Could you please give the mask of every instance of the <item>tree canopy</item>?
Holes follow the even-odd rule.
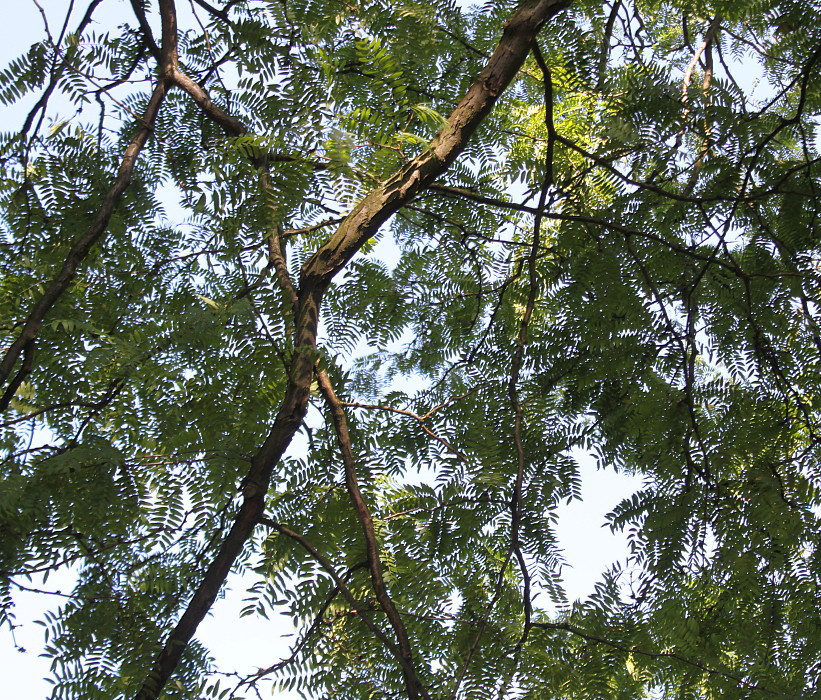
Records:
[[[77,586],[45,620],[57,698],[241,698],[282,686],[315,698],[725,699],[821,697],[821,441],[821,221],[821,167],[816,133],[821,105],[821,7],[796,0],[494,0],[479,7],[451,0],[160,0],[120,2],[119,24],[96,19],[114,0],[93,0],[46,24],[41,40],[0,72],[0,103],[21,106],[23,118],[0,135],[1,182],[0,395],[3,458],[0,491],[0,623],[14,625],[14,597],[36,575],[73,566]],[[610,526],[629,535],[630,558],[607,571],[585,602],[566,599],[555,527],[559,503],[579,497],[579,453],[593,454],[602,468],[641,476],[643,487],[608,514]],[[290,657],[277,661],[260,648],[259,673],[240,678],[220,673],[195,635],[232,570],[252,576],[248,614],[289,613],[299,627]]]

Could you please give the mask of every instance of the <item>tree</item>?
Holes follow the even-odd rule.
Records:
[[[13,595],[33,575],[73,565],[77,587],[47,622],[58,697],[244,697],[269,677],[314,697],[503,698],[819,698],[821,639],[819,472],[819,158],[815,135],[821,103],[821,16],[816,5],[792,1],[526,0],[468,8],[450,0],[191,2],[133,0],[119,27],[97,26],[103,0],[95,0],[61,25],[0,73],[0,100],[30,104],[23,125],[2,136],[2,461],[0,575],[3,624],[13,625]],[[609,514],[611,527],[630,532],[631,560],[607,573],[588,601],[571,604],[563,593],[554,525],[557,504],[578,495],[577,450],[592,452],[604,468],[643,475],[644,487]],[[243,680],[220,678],[194,634],[233,569],[254,572],[249,612],[289,611],[301,626],[292,656]]]

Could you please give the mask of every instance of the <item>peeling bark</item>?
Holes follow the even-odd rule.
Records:
[[[503,34],[488,62],[427,149],[363,198],[325,243],[303,265],[297,290],[298,300],[295,322],[295,349],[284,400],[269,434],[255,457],[244,481],[243,502],[228,535],[179,621],[170,634],[136,698],[140,700],[154,700],[158,697],[199,625],[211,607],[234,562],[264,514],[265,498],[274,469],[292,440],[306,413],[316,358],[317,329],[322,298],[333,278],[391,216],[429,185],[451,165],[504,90],[517,74],[529,52],[534,39],[545,22],[568,5],[570,0],[524,0],[505,24]],[[242,133],[243,125],[212,104],[203,90],[177,72],[172,79],[194,98],[198,105],[229,133]]]

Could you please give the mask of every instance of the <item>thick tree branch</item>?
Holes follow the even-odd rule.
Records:
[[[25,343],[22,350],[23,356],[23,362],[15,375],[9,383],[5,391],[0,399],[0,412],[9,406],[11,401],[25,379],[31,372],[33,367],[34,345],[33,339]],[[22,420],[30,419],[31,414],[25,416]],[[37,415],[42,412],[39,411],[34,414]]]
[[[176,68],[173,75],[174,83],[191,96],[194,101],[206,115],[222,127],[225,132],[232,136],[239,136],[248,132],[246,126],[239,120],[233,117],[212,102],[206,90],[195,81]]]
[[[512,17],[506,22],[503,36],[487,64],[428,148],[364,198],[352,211],[326,244],[319,249],[303,266],[302,275],[303,285],[314,287],[328,284],[330,280],[374,233],[386,221],[417,194],[428,186],[450,166],[510,82],[516,75],[530,49],[531,44],[544,22],[569,4],[566,0],[532,0],[522,3]]]
[[[303,420],[307,407],[316,359],[316,344],[320,307],[324,293],[334,277],[381,225],[450,166],[521,67],[537,34],[545,22],[569,4],[568,0],[524,0],[506,23],[502,38],[487,64],[426,150],[365,197],[350,213],[331,237],[303,266],[298,291],[299,304],[294,331],[294,352],[283,402],[268,436],[253,460],[243,486],[244,499],[230,531],[189,604],[167,640],[138,695],[138,700],[155,700],[176,666],[182,653],[215,600],[233,564],[264,512],[264,501],[273,471]],[[173,80],[189,93],[206,113],[211,113],[229,133],[242,127],[241,123],[215,107],[196,84],[182,80],[177,70]]]

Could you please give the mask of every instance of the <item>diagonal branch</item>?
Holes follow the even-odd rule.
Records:
[[[685,116],[688,112],[687,103],[689,99],[689,89],[692,79],[693,74],[704,52],[709,51],[712,43],[720,27],[722,17],[717,14],[710,23],[702,41],[696,49],[690,62],[684,72],[682,86],[681,102],[684,107]],[[710,65],[710,73],[712,68]]]
[[[142,34],[148,48],[154,58],[159,62],[161,59],[161,50],[156,43],[145,13],[145,9],[143,5],[143,0],[130,0],[132,8],[137,19]]]
[[[303,266],[302,275],[303,284],[318,288],[327,286],[333,277],[374,233],[397,211],[448,169],[511,81],[515,77],[529,52],[533,40],[545,21],[569,5],[568,0],[524,0],[505,25],[504,34],[487,64],[426,150],[369,193],[350,213],[336,232]]]
[[[172,78],[174,83],[191,97],[205,115],[221,127],[226,134],[236,137],[252,133],[249,127],[240,120],[230,114],[213,102],[208,93],[200,84],[184,73],[175,66]],[[292,162],[299,162],[308,163],[314,171],[327,170],[327,164],[295,155],[275,152],[266,152],[260,149],[257,153],[248,153],[254,166],[263,167],[270,163],[277,162],[285,163]]]
[[[399,651],[399,660],[401,665],[408,697],[412,699],[427,695],[417,676],[414,666],[411,646],[405,626],[385,584],[379,547],[371,515],[362,495],[357,478],[355,462],[346,417],[340,401],[336,395],[327,373],[323,370],[317,369],[316,374],[319,388],[331,413],[335,428],[338,444],[343,461],[345,473],[345,483],[358,519],[363,530],[372,584],[377,600],[384,611],[396,635]]]
[[[139,155],[153,130],[153,126],[171,82],[170,78],[176,65],[177,53],[176,18],[172,0],[160,0],[162,23],[162,42],[160,72],[147,107],[138,120],[140,125],[124,152],[115,181],[104,197],[101,205],[88,228],[72,245],[60,270],[45,287],[45,291],[28,314],[19,334],[6,351],[0,364],[0,383],[5,383],[24,350],[33,343],[47,314],[68,287],[75,275],[78,267],[86,258],[93,247],[104,235],[113,212],[130,181]],[[7,391],[0,403],[0,411],[7,409],[10,398]]]
[[[284,398],[268,436],[253,459],[243,485],[243,500],[232,526],[194,595],[166,641],[137,696],[138,700],[156,700],[175,668],[198,626],[210,609],[233,565],[264,513],[265,498],[273,472],[305,416],[315,366],[319,317],[322,298],[332,279],[389,218],[448,169],[511,81],[515,78],[529,51],[534,39],[545,22],[569,5],[569,0],[523,0],[506,23],[502,36],[490,59],[426,150],[365,196],[344,220],[334,234],[303,264],[298,291],[299,302],[294,325],[294,351]],[[188,91],[206,113],[211,109],[228,131],[240,123],[214,106],[204,93],[196,93],[195,85],[182,82],[178,70],[174,81]]]
[[[26,138],[35,120],[38,119],[38,125],[34,131],[38,131],[45,116],[45,108],[64,71],[68,66],[68,52],[63,55],[62,62],[51,71],[48,84],[35,104],[28,114],[20,131],[21,137]],[[91,21],[94,12],[103,0],[92,0],[73,34],[79,37]],[[66,17],[67,22],[69,18],[70,12]]]
[[[393,651],[393,645],[384,633],[371,619],[366,609],[354,595],[346,584],[345,579],[336,569],[330,561],[324,556],[303,536],[287,527],[263,516],[258,522],[272,528],[296,542],[311,555],[320,566],[328,573],[343,596],[358,614],[358,616],[380,642]]]
[[[688,105],[689,99],[689,91],[693,74],[705,51],[708,58],[708,68],[705,72],[704,84],[708,87],[712,72],[712,58],[711,47],[720,27],[722,19],[720,15],[716,15],[710,23],[702,41],[697,47],[690,62],[684,71],[682,85],[682,89],[680,101],[683,107],[683,117],[685,121],[691,112]],[[682,123],[682,126],[676,137],[676,148],[680,147],[686,130],[686,123]]]
[[[226,6],[220,9],[215,7],[204,0],[194,0],[195,3],[207,11],[208,13],[226,23],[230,21],[229,13],[232,6],[237,3],[237,0],[232,0],[226,4]]]
[[[265,668],[260,668],[255,672],[241,679],[235,688],[234,693],[243,686],[252,687],[264,677],[275,673],[295,662],[299,655],[303,652],[322,624],[325,614],[328,608],[341,592],[340,586],[335,585],[330,592],[315,614],[312,622],[291,648],[289,656]],[[345,584],[355,572],[367,566],[366,562],[360,562],[347,569],[340,577]],[[281,526],[266,518],[262,520],[261,524],[270,526],[285,535]],[[294,540],[304,547],[299,540]]]

